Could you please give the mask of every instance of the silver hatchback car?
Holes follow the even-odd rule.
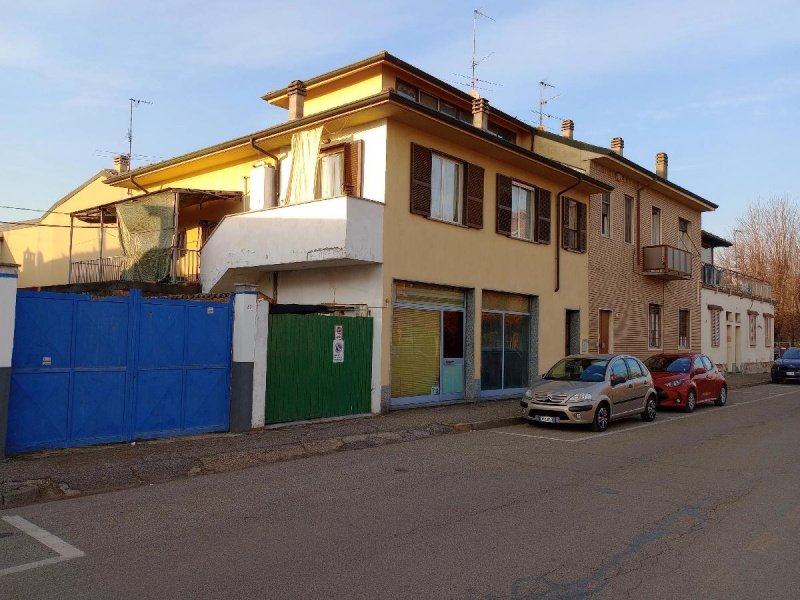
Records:
[[[523,418],[536,423],[590,424],[594,431],[604,431],[612,420],[640,414],[643,421],[654,421],[657,409],[657,397],[649,371],[638,359],[627,355],[573,355],[560,360],[535,384],[526,392],[521,402]]]

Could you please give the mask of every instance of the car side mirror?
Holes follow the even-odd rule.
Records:
[[[704,374],[708,371],[705,368],[701,367],[694,370],[695,375],[698,375]]]

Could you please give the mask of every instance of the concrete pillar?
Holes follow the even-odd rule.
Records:
[[[255,285],[243,284],[236,284],[234,295],[234,320],[233,327],[230,414],[230,430],[234,432],[246,431],[251,428],[253,407],[253,391],[255,348],[255,336],[257,320],[257,293]]]
[[[18,276],[17,272],[18,266],[14,264],[0,263],[0,460],[4,460],[5,454],[11,374],[11,364],[13,345],[15,318],[16,297]]]
[[[265,424],[266,379],[267,374],[269,311],[270,303],[266,298],[256,298],[256,319],[254,337],[254,357],[251,424],[252,428],[262,428]]]

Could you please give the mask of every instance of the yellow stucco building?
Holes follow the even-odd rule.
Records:
[[[140,203],[167,189],[202,195],[202,201],[174,202],[184,216],[170,221],[176,232],[167,244],[173,256],[192,239],[201,250],[199,276],[204,292],[225,292],[242,283],[254,284],[277,304],[326,304],[373,317],[371,410],[516,394],[565,353],[585,351],[588,337],[588,266],[586,234],[589,195],[611,190],[611,186],[532,151],[535,131],[528,125],[490,106],[487,100],[463,92],[384,52],[349,66],[267,93],[263,99],[288,110],[288,120],[274,127],[132,171],[115,172],[106,178],[107,197],[99,194],[94,207],[132,192]],[[125,220],[123,208],[100,213]],[[83,211],[81,217],[96,221],[82,206],[65,212]],[[68,258],[61,238],[59,260]],[[11,261],[18,243],[10,240]]]

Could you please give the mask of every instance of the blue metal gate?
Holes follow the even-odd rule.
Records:
[[[232,317],[232,302],[224,303],[142,297],[138,290],[132,290],[128,297],[95,297],[86,295],[19,291],[17,303],[6,453],[85,445],[186,434],[228,430]]]

